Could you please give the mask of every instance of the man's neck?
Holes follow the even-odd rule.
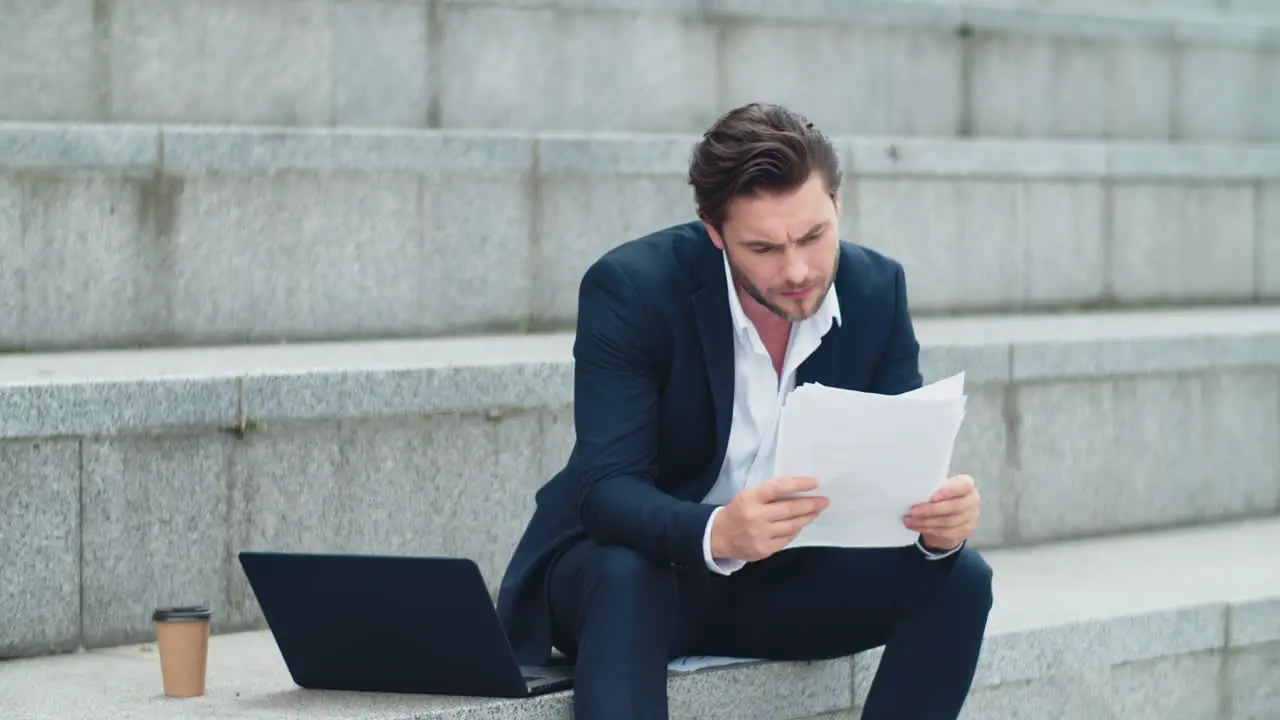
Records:
[[[771,358],[775,371],[780,374],[785,360],[785,355],[793,323],[779,316],[763,306],[740,288],[736,289],[743,312],[755,329]]]

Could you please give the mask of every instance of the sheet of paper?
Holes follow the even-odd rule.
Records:
[[[902,520],[912,506],[928,500],[948,477],[955,441],[965,415],[964,375],[960,374],[902,395],[888,396],[810,385],[799,387],[788,397],[780,422],[775,475],[799,475],[815,477],[820,485],[812,493],[830,498],[830,506],[787,546],[888,547],[911,545],[917,540],[917,533],[905,527]]]
[[[712,667],[720,667],[748,663],[759,662],[759,660],[743,658],[716,656],[684,656],[671,661],[668,666],[669,671],[677,673],[688,673]]]

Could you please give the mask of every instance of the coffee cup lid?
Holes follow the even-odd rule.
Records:
[[[211,610],[206,606],[179,606],[158,608],[153,615],[153,620],[159,622],[187,622],[207,620],[211,617]]]

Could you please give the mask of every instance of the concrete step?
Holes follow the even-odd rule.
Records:
[[[258,627],[262,617],[236,567],[233,553],[248,549],[434,554],[471,557],[494,589],[531,512],[534,490],[563,466],[573,443],[571,335],[7,356],[0,360],[0,582],[0,658],[142,641],[149,631],[150,608],[184,602],[193,594],[221,608],[214,628],[220,632]],[[1280,514],[1280,310],[1223,308],[1194,311],[924,320],[917,324],[928,379],[967,371],[970,398],[952,469],[976,476],[985,502],[977,547],[1019,547],[1057,540]]]
[[[1130,15],[1167,19],[1171,18],[1188,19],[1227,19],[1237,22],[1273,22],[1280,8],[1274,0],[900,0],[898,1],[961,6],[980,6],[1077,13],[1102,14],[1107,16]]]
[[[1280,140],[1280,119],[1268,102],[1280,88],[1273,28],[1256,20],[1198,20],[1159,14],[1101,16],[1102,2],[1076,14],[956,3],[904,3],[897,0],[420,0],[6,0],[6,22],[0,29],[0,119],[57,121],[222,123],[669,132],[699,132],[730,106],[753,100],[782,101],[804,111],[831,133],[1126,138],[1235,141]]]
[[[572,327],[580,275],[598,255],[621,242],[694,216],[686,175],[693,136],[71,125],[0,124],[0,351],[428,336]],[[1052,142],[839,137],[846,170],[842,230],[846,238],[885,251],[906,264],[914,312],[923,315],[1280,300],[1280,149],[1270,146]]]
[[[1280,517],[1272,519],[984,553],[995,570],[995,603],[986,644],[963,720],[1053,719],[1058,720],[1258,720],[1280,716],[1280,564],[1274,563],[1274,548],[1280,545]],[[367,695],[300,690],[293,683],[268,632],[250,632],[213,638],[206,697],[168,701],[161,696],[158,660],[153,645],[117,647],[63,656],[0,663],[0,702],[7,720],[51,720],[55,718],[248,720],[305,717],[321,720],[421,720],[571,718],[571,692],[518,701],[430,696]],[[673,676],[669,684],[673,718],[856,718],[881,655],[879,648],[853,658],[822,662],[750,664]]]

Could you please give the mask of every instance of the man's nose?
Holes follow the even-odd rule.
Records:
[[[785,278],[788,283],[792,285],[800,285],[806,280],[808,273],[807,263],[802,253],[795,248],[789,248],[786,255]]]

